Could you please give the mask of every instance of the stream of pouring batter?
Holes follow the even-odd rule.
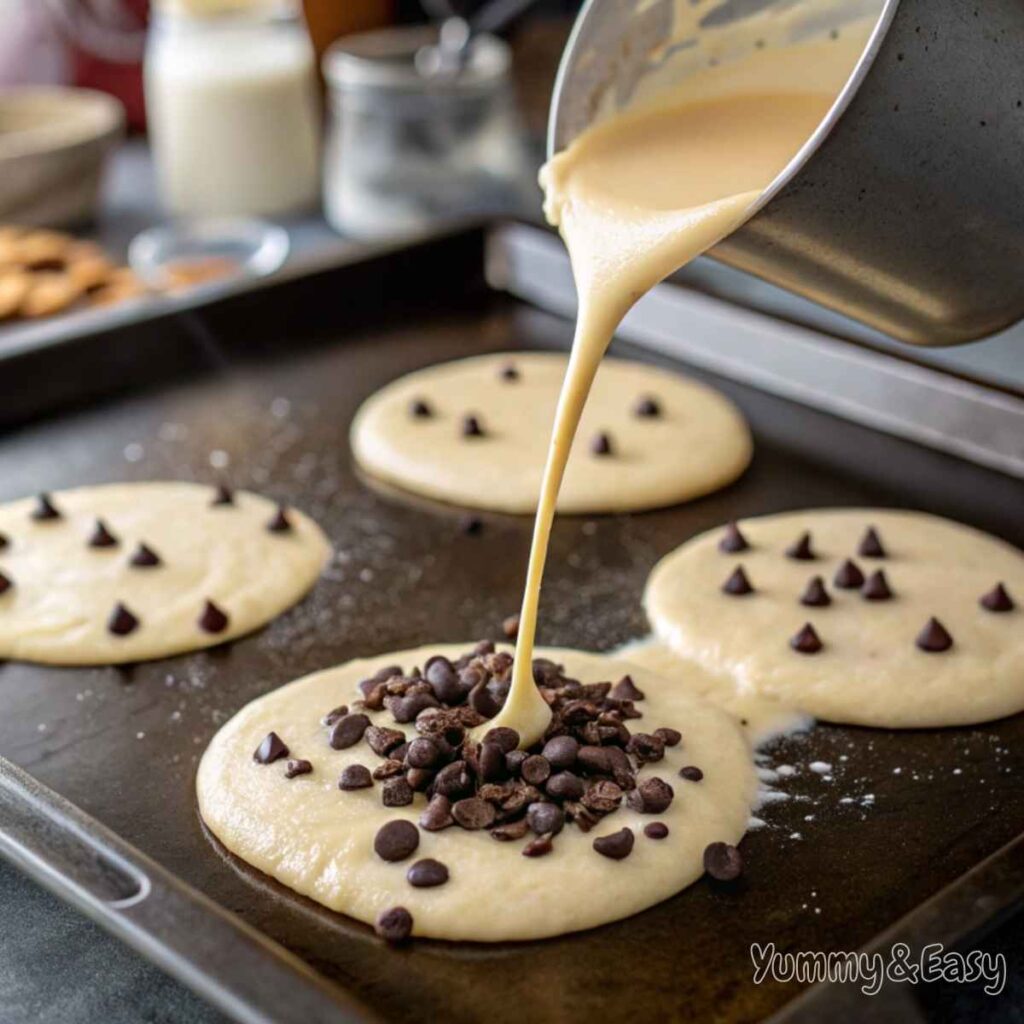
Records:
[[[502,713],[488,724],[515,727],[525,746],[541,738],[551,716],[532,679],[532,661],[540,591],[557,498],[573,440],[595,373],[618,325],[633,304],[656,283],[715,244],[743,222],[755,201],[811,136],[835,99],[835,90],[787,88],[783,91],[753,90],[718,96],[715,91],[632,114],[618,115],[586,131],[542,170],[548,220],[559,227],[570,254],[579,300],[578,317],[569,365],[561,392],[543,478],[520,617],[512,687]],[[837,61],[836,46],[804,47],[801,60]],[[786,81],[786,74],[772,75],[773,60],[785,60],[780,57],[758,57],[765,82]]]

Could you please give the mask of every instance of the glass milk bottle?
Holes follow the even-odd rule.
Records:
[[[161,196],[168,211],[177,215],[276,215],[308,207],[314,203],[319,183],[319,116],[312,47],[296,0],[156,0],[145,62],[145,87],[149,130]]]

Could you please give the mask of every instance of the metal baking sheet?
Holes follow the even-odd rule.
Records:
[[[749,945],[770,942],[785,950],[853,950],[882,935],[928,901],[1024,831],[1024,715],[974,729],[893,732],[826,726],[783,742],[772,757],[802,767],[743,843],[749,869],[741,884],[726,888],[704,881],[641,915],[596,930],[545,942],[492,946],[421,941],[404,950],[387,949],[362,925],[321,909],[238,863],[205,833],[196,811],[192,782],[198,757],[218,726],[250,699],[300,675],[350,658],[427,643],[494,636],[518,604],[532,524],[526,518],[486,515],[482,535],[466,536],[458,529],[459,510],[378,490],[355,474],[346,442],[349,422],[361,399],[398,374],[445,359],[505,348],[566,348],[571,323],[492,291],[483,280],[484,232],[468,230],[147,321],[24,353],[0,363],[5,382],[0,445],[0,499],[85,483],[168,478],[229,481],[301,506],[322,522],[338,554],[310,597],[264,630],[220,649],[126,668],[57,669],[9,663],[0,667],[0,752],[201,892],[295,954],[388,1021],[581,1021],[599,1019],[761,1020],[798,995],[798,986],[753,982]],[[758,447],[753,467],[735,486],[692,504],[642,515],[560,519],[555,526],[544,593],[541,641],[604,650],[646,632],[638,596],[655,560],[692,535],[726,519],[831,504],[910,506],[957,518],[1024,545],[1021,483],[1006,476],[705,372],[692,371],[729,394],[750,418]],[[680,364],[619,344],[619,352],[667,365]],[[960,932],[955,904],[941,920],[952,936]],[[816,760],[833,765],[827,777],[808,768]]]

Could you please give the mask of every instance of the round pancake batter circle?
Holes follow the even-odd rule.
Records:
[[[92,486],[52,493],[47,500],[57,515],[48,518],[39,498],[22,499],[0,506],[0,593],[0,657],[61,665],[105,665],[153,659],[220,644],[255,630],[297,602],[313,586],[330,554],[330,545],[320,528],[296,508],[284,510],[285,523],[278,522],[279,508],[272,500],[237,490],[229,502],[216,503],[218,489],[187,482],[149,482]]]
[[[828,721],[889,728],[944,727],[989,721],[1024,710],[1024,561],[1021,551],[970,527],[924,513],[865,508],[809,510],[740,521],[739,530],[748,547],[736,551],[723,526],[696,537],[661,560],[648,580],[644,603],[655,632],[679,654],[715,671],[731,674],[739,686]],[[1002,581],[1016,607],[992,612],[980,603]],[[809,622],[821,649],[802,654],[791,645]],[[814,577],[821,577],[828,604],[812,593],[812,605],[800,601]],[[751,592],[729,594],[723,588],[733,578],[740,567]],[[810,559],[793,557],[805,533],[809,535]],[[930,646],[947,649],[923,650],[916,642],[930,633]],[[864,535],[872,527],[883,554]],[[946,636],[927,624],[935,617]],[[884,572],[883,586],[874,574]]]
[[[331,709],[361,696],[356,684],[385,665],[398,664],[408,671],[436,653],[453,658],[474,647],[470,644],[431,646],[354,661],[298,680],[251,702],[220,729],[202,757],[197,776],[198,803],[204,822],[227,849],[263,873],[331,909],[372,924],[383,911],[401,905],[413,914],[415,936],[483,942],[537,939],[585,929],[630,916],[679,892],[703,874],[703,851],[712,842],[736,843],[744,835],[757,784],[748,745],[732,717],[661,677],[615,658],[560,649],[537,650],[583,682],[617,679],[628,672],[646,696],[632,731],[672,725],[684,733],[681,745],[666,749],[664,760],[643,767],[638,779],[653,775],[668,781],[676,793],[670,807],[659,815],[640,814],[624,805],[586,834],[570,825],[555,837],[553,852],[535,859],[522,856],[524,842],[499,842],[486,831],[467,831],[455,826],[436,833],[420,829],[416,854],[398,863],[385,862],[374,851],[374,837],[383,824],[400,819],[416,823],[427,802],[422,793],[407,807],[383,807],[380,781],[370,788],[341,792],[338,780],[347,765],[375,766],[381,761],[363,741],[348,749],[332,750],[321,718]],[[311,761],[312,772],[288,780],[283,759],[266,766],[253,761],[253,753],[271,730],[289,747],[289,757]],[[435,888],[414,888],[405,877],[412,862],[432,857],[449,867],[449,881]],[[628,827],[635,833],[634,851],[623,861],[610,860],[593,850],[594,839]],[[666,822],[671,834],[661,841],[646,838],[642,828],[653,821]],[[370,714],[372,722],[415,735],[413,726],[396,725],[388,712]],[[700,765],[704,780],[690,784],[677,775],[683,765]]]
[[[350,429],[354,458],[366,473],[409,491],[453,504],[507,513],[535,513],[559,393],[569,360],[561,353],[515,352],[484,355],[436,365],[407,375],[385,386],[362,405]],[[727,485],[742,473],[752,457],[752,439],[742,415],[724,396],[704,385],[654,366],[617,359],[603,360],[584,410],[558,500],[557,511],[570,514],[625,512],[662,507],[693,499]],[[481,433],[466,434],[466,417],[474,417]],[[603,435],[610,450],[601,453]]]

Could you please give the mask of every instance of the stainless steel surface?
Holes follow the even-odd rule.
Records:
[[[0,756],[0,855],[139,951],[241,1024],[321,1024],[372,1021],[373,1016],[353,1000],[339,1006],[339,994],[300,960],[220,908],[13,764]]]
[[[788,398],[1024,479],[1024,400],[1000,391],[758,313],[672,284],[660,284],[634,307],[618,331],[619,337]],[[489,238],[489,281],[529,302],[565,316],[575,315],[576,299],[568,257],[558,238],[549,233],[520,224],[498,227]]]
[[[765,195],[750,221],[712,250],[711,255],[907,342],[931,345],[956,344],[992,334],[1024,317],[1024,163],[1019,156],[1024,149],[1024,6],[1017,0],[991,0],[983,6],[956,0],[877,0],[878,23],[861,61],[825,122]],[[673,0],[588,0],[566,50],[552,107],[549,149],[558,151],[591,121],[601,96],[611,87],[618,105],[627,102],[634,83],[648,70],[647,54],[671,36]],[[736,23],[774,0],[722,0],[701,22],[721,32],[721,18],[735,15]],[[842,6],[872,8],[851,0]]]

